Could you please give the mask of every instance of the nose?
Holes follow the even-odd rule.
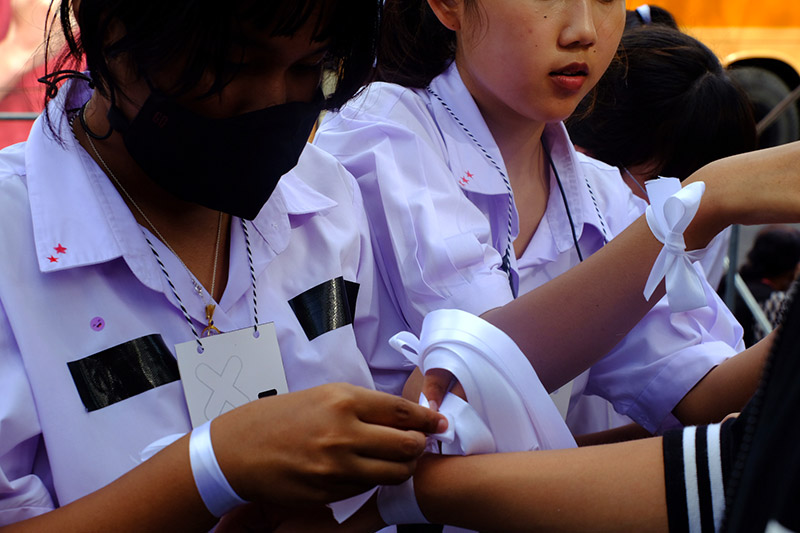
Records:
[[[589,47],[594,45],[597,40],[597,31],[595,23],[595,14],[593,10],[596,0],[576,0],[567,2],[568,7],[565,13],[565,23],[563,28],[559,37],[559,45],[563,47]]]

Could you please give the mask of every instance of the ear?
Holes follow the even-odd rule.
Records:
[[[427,0],[429,5],[436,16],[445,27],[453,31],[459,31],[461,28],[461,24],[463,12],[463,0]]]

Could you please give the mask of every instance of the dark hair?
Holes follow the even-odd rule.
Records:
[[[766,227],[759,232],[752,247],[748,253],[746,262],[741,266],[740,273],[745,281],[759,280],[763,278],[773,278],[794,271],[800,261],[800,231],[790,226],[772,225]]]
[[[618,55],[592,93],[583,100],[567,123],[572,140],[596,158],[618,167],[644,166],[654,174],[684,179],[699,168],[716,159],[755,149],[757,140],[754,119],[749,99],[728,75],[714,54],[704,44],[681,32],[663,25],[652,25],[625,29]]]
[[[650,12],[650,22],[644,20],[641,14],[636,9],[632,10],[627,10],[626,17],[626,28],[630,28],[635,27],[654,24],[659,24],[668,26],[674,29],[678,29],[678,25],[676,20],[672,14],[667,9],[654,5],[648,5]]]
[[[70,17],[73,6],[73,0],[52,0],[47,41],[49,46],[59,26],[66,42],[66,49],[46,71],[51,72],[66,68],[81,68],[84,60],[97,90],[107,97],[114,97],[120,92],[108,63],[124,56],[139,77],[150,80],[157,73],[166,69],[178,72],[174,86],[162,89],[178,95],[194,88],[204,75],[211,74],[213,81],[209,94],[220,91],[236,74],[241,65],[230,53],[243,44],[242,31],[244,24],[269,31],[271,36],[291,36],[309,21],[316,23],[313,39],[320,41],[330,39],[331,45],[324,65],[338,78],[336,88],[326,103],[328,109],[341,106],[367,82],[371,74],[375,56],[381,0],[228,0],[219,4],[195,0],[166,1],[156,0],[82,0],[75,2],[78,33],[74,33]],[[120,28],[125,28],[121,36],[114,34]]]
[[[398,84],[408,87],[421,88],[427,86],[433,78],[443,72],[454,56],[456,45],[456,34],[444,26],[435,15],[426,0],[386,0],[383,10],[381,26],[381,38],[378,50],[376,79]],[[475,6],[475,0],[463,0],[468,8]]]

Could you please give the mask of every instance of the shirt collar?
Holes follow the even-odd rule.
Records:
[[[318,170],[313,162],[310,152],[319,149],[311,145],[307,144],[296,167],[281,178],[275,190],[259,214],[253,222],[255,228],[263,238],[264,243],[274,254],[278,254],[285,250],[290,241],[291,226],[291,218],[322,214],[338,204],[335,200],[323,194],[304,181],[303,176],[313,176]]]
[[[140,280],[149,287],[158,290],[162,288],[162,275],[135,219],[117,189],[75,138],[65,109],[77,110],[91,97],[91,90],[86,82],[72,79],[63,86],[58,95],[49,105],[49,116],[62,143],[55,139],[42,117],[36,120],[26,146],[26,172],[33,223],[35,244],[40,271],[51,272],[106,262],[123,257]],[[290,217],[321,213],[337,205],[336,201],[315,190],[302,179],[301,175],[316,172],[314,164],[305,154],[314,148],[308,144],[295,169],[283,176],[267,203],[252,224],[263,239],[251,239],[251,246],[261,248],[269,258],[284,251],[290,242],[291,226]]]
[[[508,195],[508,188],[500,173],[507,176],[507,172],[499,149],[474,100],[463,82],[455,63],[453,61],[444,72],[431,81],[429,96],[431,109],[444,139],[454,177],[460,187],[468,191],[488,195]]]
[[[561,182],[569,209],[569,217],[554,173],[552,173],[550,195],[545,215],[552,233],[557,250],[562,253],[574,247],[573,235],[571,230],[570,215],[576,232],[576,238],[580,240],[584,226],[590,226],[602,233],[603,225],[595,205],[585,173],[563,123],[559,122],[547,124],[543,134],[543,140]]]
[[[74,136],[66,110],[77,110],[91,97],[91,90],[85,81],[71,80],[61,88],[57,97],[48,106],[49,117],[60,141],[55,138],[44,118],[40,117],[33,126],[26,148],[26,171],[38,263],[41,272],[52,272],[87,265],[103,263],[123,256],[144,283],[152,287],[160,287],[159,272],[150,268],[152,254],[143,240],[136,221],[116,189]]]

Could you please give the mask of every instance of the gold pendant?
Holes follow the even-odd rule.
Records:
[[[216,306],[213,304],[209,304],[205,306],[206,313],[206,317],[208,324],[208,326],[202,330],[201,335],[203,338],[207,337],[221,333],[219,329],[214,325],[213,318],[214,311]]]

